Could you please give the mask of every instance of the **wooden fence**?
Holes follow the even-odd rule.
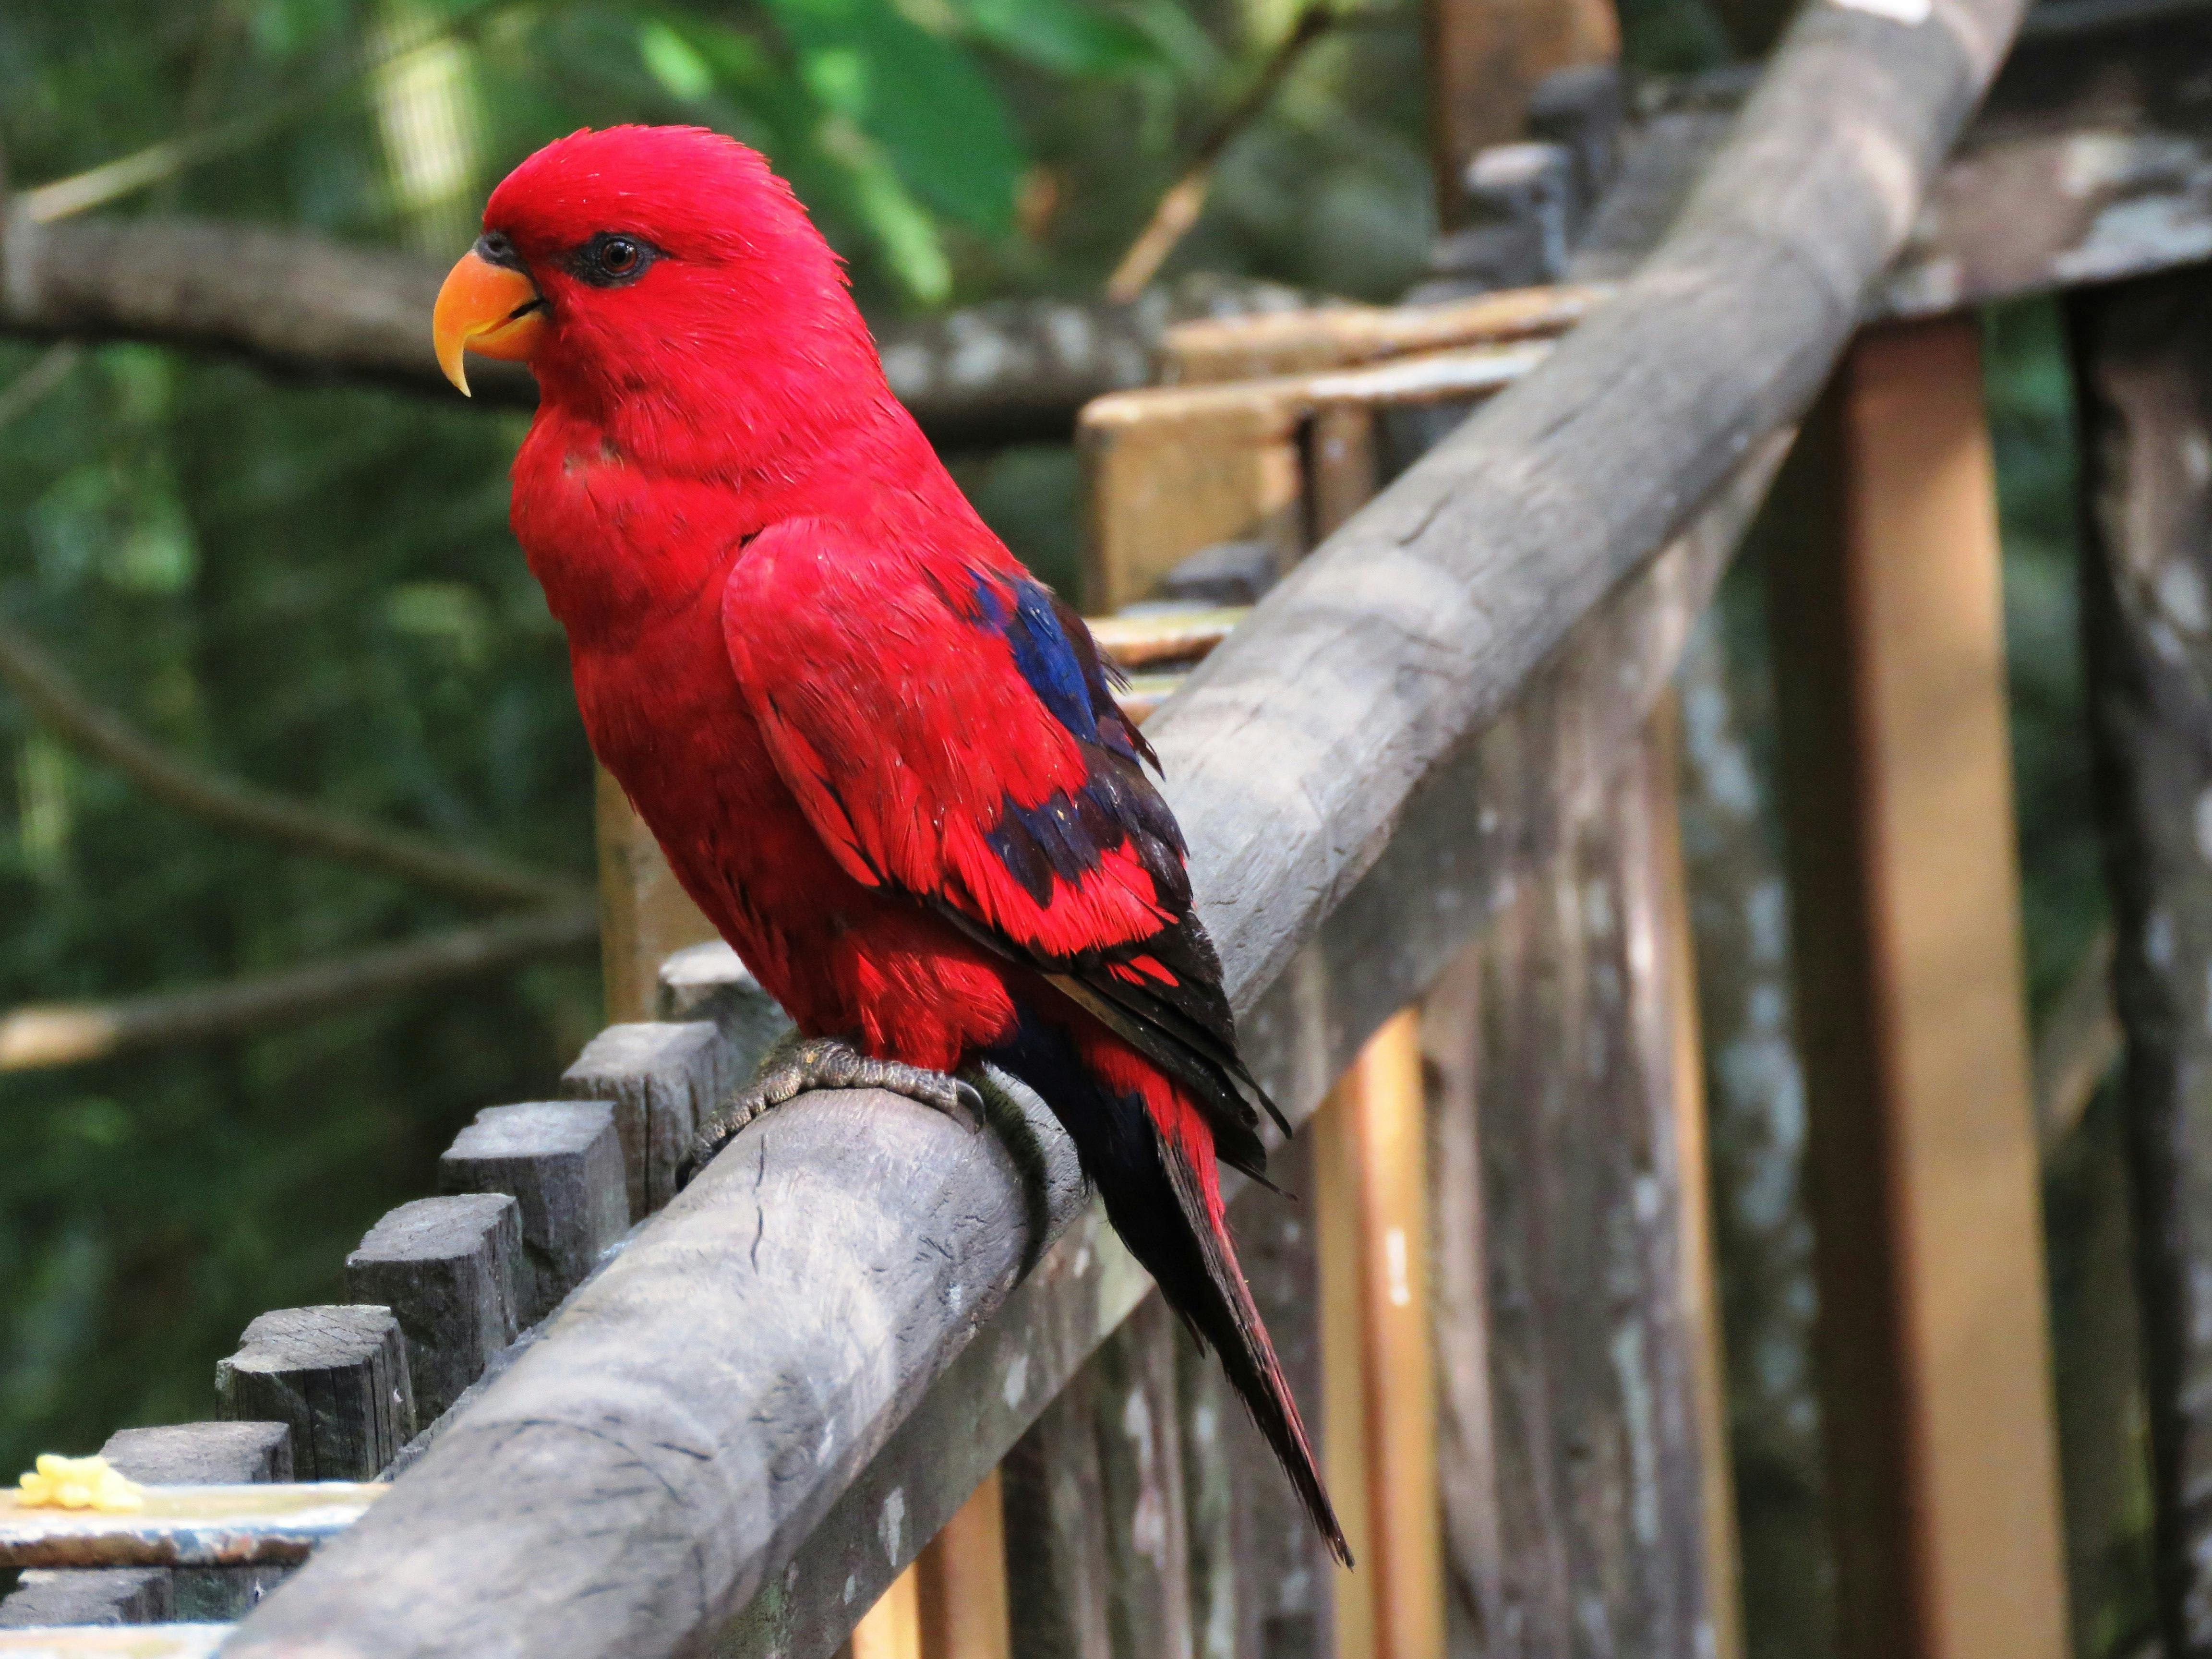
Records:
[[[975,1137],[908,1103],[866,1094],[809,1095],[741,1135],[690,1190],[672,1191],[690,1127],[778,1029],[781,1015],[712,944],[616,793],[601,801],[611,1012],[564,1082],[562,1100],[490,1109],[441,1167],[443,1196],[403,1206],[348,1266],[349,1305],[264,1316],[217,1380],[233,1421],[125,1433],[109,1455],[141,1479],[222,1491],[159,1495],[142,1516],[72,1524],[0,1509],[0,1559],[52,1570],[0,1608],[5,1626],[115,1616],[201,1621],[167,1650],[234,1655],[1431,1659],[1449,1653],[1735,1656],[1742,1651],[1704,1148],[1701,1046],[1674,782],[1679,718],[1667,689],[1744,529],[1771,492],[1792,532],[1773,587],[1801,1042],[1810,1116],[1830,1500],[1845,1656],[2056,1656],[2068,1645],[2063,1553],[2023,1012],[1994,499],[1974,323],[1959,309],[2026,287],[2154,270],[2212,254],[2203,101],[2177,93],[2212,21],[2187,10],[2076,4],[2036,23],[1961,148],[1943,162],[2021,23],[2013,0],[1814,0],[1741,110],[1730,92],[1665,111],[1595,213],[1572,283],[1399,311],[1340,310],[1188,326],[1169,338],[1166,385],[1094,404],[1081,427],[1093,483],[1090,609],[1121,611],[1192,554],[1238,544],[1281,580],[1250,614],[1125,613],[1100,634],[1136,673],[1254,1066],[1299,1132],[1277,1155],[1287,1205],[1256,1189],[1231,1200],[1255,1291],[1324,1455],[1361,1568],[1343,1574],[1322,1553],[1210,1364],[1177,1332],[1085,1190],[1065,1137],[1042,1103],[1009,1085]],[[2089,568],[2097,714],[2112,799],[2128,1091],[2137,1125],[2169,1653],[2212,1650],[2200,1474],[2211,1148],[2197,1103],[2212,933],[2203,804],[2212,760],[2212,278],[2177,272],[2082,294],[2074,307],[2095,510]],[[2064,185],[2062,204],[2011,214],[2019,179]],[[283,1484],[402,1477],[371,1500]],[[23,1635],[56,1652],[121,1638]]]

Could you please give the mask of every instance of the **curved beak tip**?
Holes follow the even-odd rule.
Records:
[[[465,397],[473,397],[467,381],[465,362],[465,343],[458,338],[450,342],[441,338],[437,343],[437,357],[440,368],[449,382]]]
[[[543,329],[544,314],[541,299],[526,272],[503,265],[494,265],[472,250],[455,264],[441,287],[434,308],[432,334],[436,361],[444,374],[465,396],[471,395],[463,360],[469,350],[500,360],[528,362]]]

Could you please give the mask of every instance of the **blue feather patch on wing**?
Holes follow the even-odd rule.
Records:
[[[1036,581],[980,572],[975,574],[974,592],[978,623],[1006,640],[1018,671],[1059,722],[1079,738],[1098,740],[1097,721],[1081,662],[1060,624],[1051,593]]]

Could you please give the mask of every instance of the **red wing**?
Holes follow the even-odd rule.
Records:
[[[1093,643],[1079,618],[1016,567],[947,558],[934,564],[864,546],[831,525],[799,520],[761,533],[737,562],[723,593],[723,635],[736,680],[781,775],[824,844],[854,880],[912,893],[994,951],[1036,967],[1066,997],[1198,1093],[1224,1158],[1256,1176],[1264,1168],[1254,1103],[1281,1117],[1242,1064],[1214,952],[1192,912],[1181,830],[1140,766],[1152,752],[1110,697]]]
[[[866,885],[889,884],[937,902],[1035,960],[1056,964],[1121,951],[1176,926],[1189,906],[1172,817],[1127,752],[1117,710],[1103,732],[1079,655],[1045,591],[1015,573],[988,564],[955,565],[957,582],[925,574],[913,561],[854,547],[829,526],[799,520],[777,526],[753,541],[731,573],[722,601],[725,639],[736,679],[787,783],[843,869]]]

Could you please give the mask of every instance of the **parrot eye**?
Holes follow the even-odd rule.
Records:
[[[636,237],[612,233],[601,233],[577,250],[574,263],[577,276],[587,283],[602,287],[621,286],[634,281],[657,256],[657,251]]]

